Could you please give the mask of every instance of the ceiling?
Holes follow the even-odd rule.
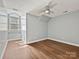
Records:
[[[0,7],[8,8],[17,10],[18,11],[23,15],[24,15],[29,12],[31,12],[35,14],[38,13],[34,11],[37,11],[46,5],[47,5],[48,2],[52,0],[0,0]],[[53,0],[53,3],[57,3],[57,7],[56,5],[53,10],[55,15],[56,16],[64,14],[64,10],[65,11],[71,12],[79,10],[79,0]]]

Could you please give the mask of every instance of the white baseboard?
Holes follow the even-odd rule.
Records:
[[[75,46],[79,47],[79,45],[77,44],[72,43],[63,41],[61,40],[54,39],[54,38],[53,38],[48,37],[44,38],[37,40],[29,42],[26,43],[28,44],[37,42],[48,39],[59,42],[64,43]],[[4,48],[1,56],[0,59],[3,59],[3,56],[7,46],[8,42],[8,41],[19,40],[17,39],[12,39],[14,40],[10,40],[6,41],[5,46]]]
[[[0,59],[3,59],[4,54],[8,43],[8,41],[6,41],[5,45],[2,52]]]
[[[48,37],[48,39],[59,42],[69,44],[70,45],[79,47],[79,44],[72,43],[60,40],[59,40],[52,38]]]
[[[28,44],[37,42],[48,39],[59,42],[67,44],[74,46],[75,46],[79,47],[79,44],[72,43],[60,40],[49,37],[45,37],[47,38],[44,38],[37,40],[29,42],[26,43]]]
[[[8,39],[8,41],[20,40],[20,38],[15,38],[17,39]]]
[[[41,38],[41,39],[29,42],[26,43],[29,44],[41,41],[48,39],[46,38]]]

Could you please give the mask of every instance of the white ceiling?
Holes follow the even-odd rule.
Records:
[[[0,7],[11,8],[19,9],[17,10],[19,11],[23,14],[26,14],[26,12],[29,12],[36,9],[37,10],[43,6],[44,6],[50,1],[52,0],[0,0]],[[53,10],[55,14],[55,16],[63,14],[64,11],[70,11],[68,12],[75,11],[79,10],[79,0],[53,0],[54,3],[58,3],[57,4],[56,8],[55,6]]]

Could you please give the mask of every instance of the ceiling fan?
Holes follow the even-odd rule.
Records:
[[[56,3],[53,4],[53,1],[51,0],[48,4],[41,9],[40,10],[40,14],[45,15],[46,14],[50,15],[54,14],[53,8],[58,4]]]

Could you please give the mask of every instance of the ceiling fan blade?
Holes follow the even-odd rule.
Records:
[[[40,14],[44,14],[46,9],[44,8],[43,8],[37,11],[39,12],[36,13]]]
[[[58,3],[55,3],[49,6],[50,8],[54,8],[57,4]]]
[[[38,11],[34,11],[38,14],[46,14],[50,15],[54,13],[52,10],[57,4],[58,3],[53,3],[53,1],[51,0],[47,5],[42,7],[39,9],[36,10]]]
[[[51,5],[53,2],[53,0],[49,1],[48,5]]]

